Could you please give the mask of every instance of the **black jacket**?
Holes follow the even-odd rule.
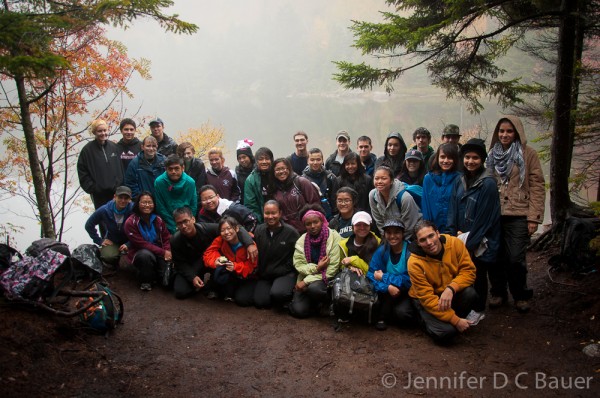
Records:
[[[282,226],[275,231],[272,236],[266,224],[260,224],[256,229],[254,238],[257,245],[258,253],[258,275],[260,279],[271,280],[295,271],[293,263],[293,255],[296,242],[300,236],[297,230],[289,225],[282,222]]]
[[[89,194],[114,193],[117,187],[123,185],[124,174],[120,157],[120,147],[112,141],[107,140],[103,146],[97,140],[93,140],[85,145],[80,153],[77,164],[77,169],[81,188]]]

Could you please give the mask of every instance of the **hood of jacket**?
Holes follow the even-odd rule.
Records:
[[[503,115],[499,120],[494,130],[490,146],[492,149],[496,143],[499,139],[498,138],[498,131],[501,124],[506,121],[509,121],[513,126],[517,135],[517,139],[520,141],[522,146],[524,146],[527,144],[527,140],[524,128],[520,118],[514,115]]]
[[[391,132],[387,137],[384,144],[384,155],[386,158],[390,156],[387,149],[388,141],[393,138],[399,139],[400,143],[400,148],[399,155],[396,156],[402,156],[402,161],[404,160],[404,156],[407,150],[407,147],[405,142],[400,133],[396,132]]]
[[[211,167],[208,167],[206,171],[207,173],[217,177],[221,176],[227,173],[230,173],[230,169],[226,166],[223,166],[223,167],[218,173],[214,171],[215,170]]]

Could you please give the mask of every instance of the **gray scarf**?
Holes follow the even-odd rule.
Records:
[[[520,141],[515,140],[505,152],[500,142],[496,142],[487,161],[487,168],[497,173],[500,177],[503,184],[507,184],[508,183],[513,166],[516,165],[519,169],[519,187],[521,187],[525,178],[525,164],[523,156],[523,150]]]

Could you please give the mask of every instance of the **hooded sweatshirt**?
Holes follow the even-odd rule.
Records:
[[[380,166],[386,166],[392,169],[394,177],[396,176],[401,172],[402,166],[407,149],[405,142],[399,132],[392,132],[387,136],[384,146],[384,155],[377,159],[375,166],[375,170]],[[390,156],[387,148],[388,142],[391,138],[395,138],[400,140],[400,148],[398,154],[394,156]]]
[[[497,184],[500,194],[501,214],[504,216],[526,216],[528,222],[542,223],[544,218],[545,190],[545,182],[539,159],[536,151],[528,145],[522,122],[517,116],[510,115],[501,117],[495,128],[491,142],[490,151],[486,164],[490,171],[497,179]],[[522,146],[524,163],[526,168],[524,182],[520,186],[519,177],[519,168],[515,165],[511,170],[509,179],[506,183],[502,183],[501,179],[496,171],[490,167],[490,159],[492,155],[492,150],[498,139],[498,132],[500,124],[505,121],[510,121],[513,125],[518,139]]]
[[[410,194],[405,191],[405,184],[395,179],[392,184],[390,191],[389,198],[387,204],[376,188],[371,191],[369,195],[369,201],[371,210],[371,214],[380,232],[383,237],[383,226],[386,219],[399,219],[405,225],[404,239],[408,240],[412,239],[413,233],[413,229],[416,224],[422,217],[419,208]],[[397,196],[402,192],[400,209],[397,203]]]

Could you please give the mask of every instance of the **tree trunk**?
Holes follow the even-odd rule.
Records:
[[[550,206],[553,225],[553,229],[561,230],[568,215],[568,211],[572,206],[569,192],[570,160],[571,160],[573,127],[572,118],[575,60],[577,37],[576,33],[578,4],[580,0],[563,0],[561,6],[562,16],[559,31],[559,42],[556,75],[556,83],[554,113],[554,127],[551,146],[550,187]]]
[[[55,232],[44,185],[44,179],[38,156],[34,132],[25,85],[25,80],[23,76],[15,76],[15,80],[18,94],[22,125],[26,144],[36,200],[41,224],[41,236],[55,239]]]

